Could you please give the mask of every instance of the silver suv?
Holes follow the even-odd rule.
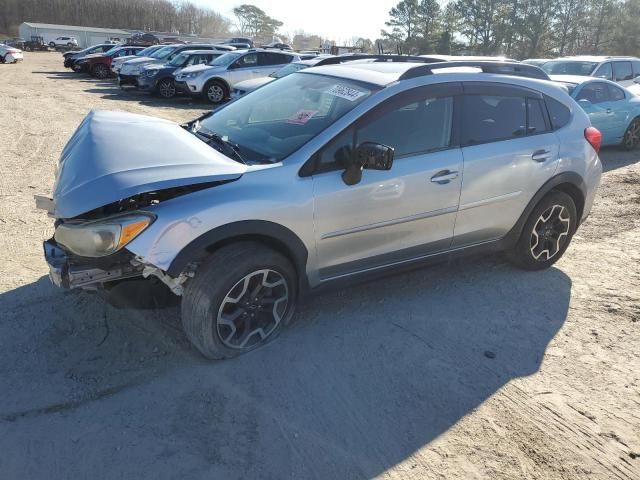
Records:
[[[202,96],[213,104],[220,104],[230,97],[233,87],[236,83],[255,78],[266,77],[293,61],[299,61],[300,57],[295,54],[280,51],[253,49],[230,52],[215,59],[208,65],[199,65],[186,68],[175,75],[175,82],[177,90],[197,97]]]
[[[625,87],[633,86],[634,80],[640,76],[640,59],[635,57],[595,56],[575,56],[555,59],[545,62],[541,68],[550,75],[576,75],[603,78],[616,82]]]
[[[39,197],[37,203],[56,219],[55,237],[43,243],[52,281],[63,288],[101,289],[133,277],[157,277],[182,299],[182,322],[188,338],[208,358],[229,358],[272,340],[292,319],[297,302],[308,292],[323,285],[356,279],[476,250],[504,250],[515,265],[530,270],[547,269],[562,256],[578,226],[590,212],[603,169],[598,157],[600,135],[581,108],[537,67],[513,63],[455,62],[451,63],[375,62],[345,63],[305,69],[271,83],[215,111],[182,126],[156,118],[116,112],[90,112],[62,152],[52,199]]]

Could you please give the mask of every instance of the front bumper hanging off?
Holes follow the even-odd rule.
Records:
[[[92,259],[95,263],[87,263],[88,259],[81,261],[72,258],[52,240],[48,240],[43,243],[45,258],[49,267],[49,277],[53,284],[59,287],[67,289],[81,288],[88,289],[95,289],[101,284],[108,282],[142,276],[143,265],[138,265],[131,262],[132,254],[123,252],[110,257],[99,259]]]

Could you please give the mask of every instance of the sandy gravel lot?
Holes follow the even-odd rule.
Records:
[[[120,109],[184,122],[207,108],[184,99],[162,103],[144,95],[121,93],[111,81],[97,81],[64,71],[59,53],[27,53],[22,65],[0,65],[0,430],[0,478],[13,479],[274,479],[439,478],[640,479],[640,152],[628,154],[612,149],[601,153],[606,172],[594,211],[557,267],[538,274],[515,270],[499,257],[469,259],[320,295],[303,306],[295,326],[270,345],[234,361],[206,363],[189,344],[180,330],[177,309],[114,309],[92,294],[60,291],[49,284],[40,242],[52,234],[50,219],[34,208],[33,193],[50,193],[55,161],[69,136],[90,109]]]

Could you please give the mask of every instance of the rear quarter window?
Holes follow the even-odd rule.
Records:
[[[553,130],[557,130],[563,127],[569,123],[571,117],[571,113],[569,108],[562,103],[548,96],[545,96],[545,101],[550,118],[551,124]]]

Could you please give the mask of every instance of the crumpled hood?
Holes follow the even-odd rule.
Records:
[[[261,77],[257,78],[251,79],[239,82],[234,85],[234,89],[246,91],[251,91],[276,79],[273,77]]]
[[[55,218],[71,218],[105,205],[142,193],[195,184],[239,178],[247,169],[246,165],[237,162],[221,154],[175,123],[157,118],[122,112],[92,111],[85,118],[63,150],[58,165],[58,172],[53,192]]]

